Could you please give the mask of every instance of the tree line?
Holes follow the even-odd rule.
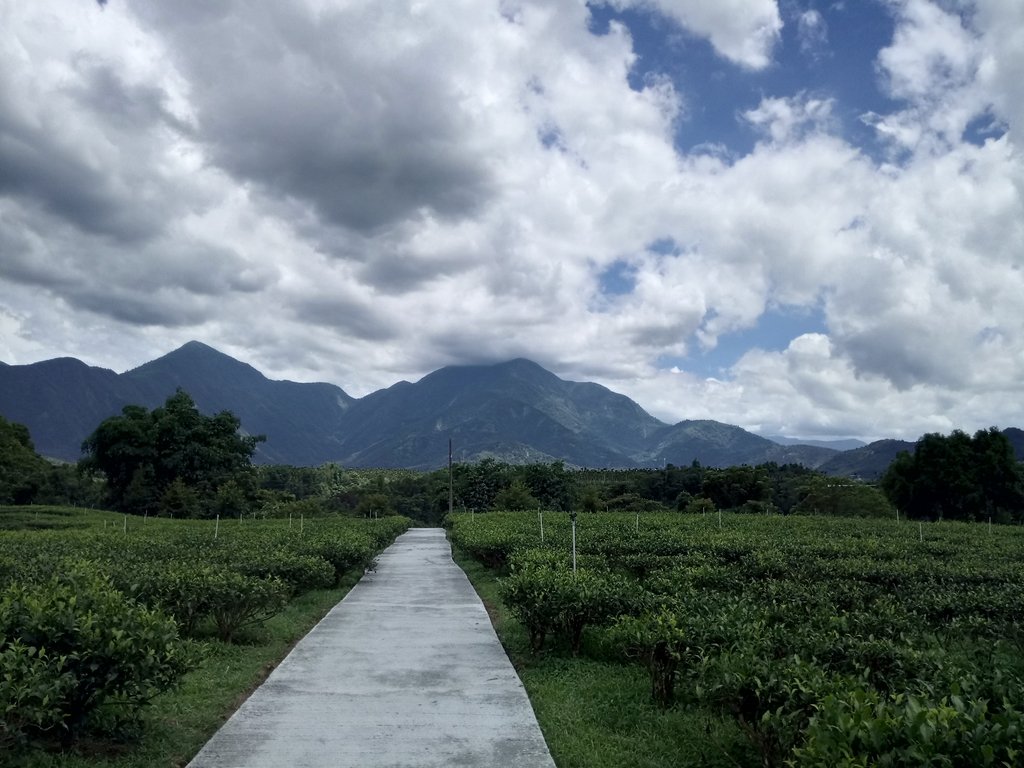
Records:
[[[1024,466],[1016,460],[1012,444],[997,428],[993,427],[987,430],[978,430],[973,437],[958,429],[947,436],[939,434],[927,434],[918,441],[913,452],[901,452],[882,476],[881,486],[893,504],[910,518],[922,519],[974,521],[1021,522],[1024,515]]]
[[[83,443],[84,458],[76,465],[56,465],[35,454],[27,428],[0,418],[0,504],[63,504],[109,508],[129,513],[181,517],[347,514],[361,516],[400,514],[430,524],[440,523],[451,504],[456,510],[527,509],[637,512],[675,510],[688,513],[728,510],[763,513],[880,517],[898,514],[913,519],[1024,521],[1024,473],[1006,436],[994,428],[969,436],[962,432],[924,435],[912,453],[900,453],[877,486],[825,475],[794,463],[712,468],[698,464],[650,469],[572,469],[559,462],[517,465],[488,458],[435,471],[348,469],[331,463],[319,467],[253,466],[252,455],[263,436],[244,434],[238,419],[228,410],[206,417],[186,392],[179,390],[157,409],[127,405],[120,415],[105,419]]]

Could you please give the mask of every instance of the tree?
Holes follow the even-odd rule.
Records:
[[[495,499],[500,490],[508,484],[510,468],[507,463],[499,462],[488,456],[475,464],[456,464],[453,469],[453,481],[456,506],[464,506],[468,509],[485,509],[495,506]]]
[[[180,389],[163,404],[152,411],[136,405],[125,406],[121,415],[104,420],[84,442],[82,448],[86,456],[79,464],[84,471],[101,472],[106,479],[111,501],[116,508],[134,512],[147,511],[160,502],[173,483],[180,483],[208,507],[222,486],[233,481],[240,487],[251,487],[244,479],[251,468],[251,458],[262,436],[246,436],[239,434],[240,421],[227,410],[210,417],[201,414],[190,396]],[[177,499],[182,495],[177,489],[170,498]],[[179,507],[172,503],[167,509]]]
[[[731,509],[739,507],[748,501],[764,501],[770,498],[771,489],[766,470],[762,467],[739,466],[722,469],[706,471],[702,481],[701,495],[712,500],[719,509]]]
[[[82,449],[86,456],[78,465],[85,472],[98,471],[104,473],[113,506],[119,509],[125,508],[125,494],[138,473],[142,476],[148,471],[143,468],[148,467],[153,479],[152,496],[158,496],[154,470],[156,459],[152,425],[148,411],[141,406],[130,405],[123,407],[121,416],[105,419],[83,443]]]
[[[194,490],[183,482],[182,478],[177,478],[169,484],[160,497],[157,509],[162,515],[173,518],[185,518],[195,516],[195,511],[199,504],[199,500]]]
[[[913,453],[903,452],[890,464],[881,481],[882,488],[892,503],[910,518],[927,519],[983,520],[990,517],[1006,521],[1020,519],[1024,511],[1024,484],[1009,440],[994,427],[987,430],[980,430],[972,437],[958,430],[948,435],[926,434],[917,444]]]
[[[555,462],[548,464],[531,464],[517,469],[516,474],[522,478],[530,493],[544,508],[566,510],[572,506],[575,490],[575,480],[573,476],[565,467],[563,462]]]
[[[356,508],[357,514],[362,517],[375,518],[386,516],[393,513],[393,509],[388,495],[382,492],[376,491],[365,495],[361,498]]]
[[[791,509],[796,514],[819,514],[844,517],[890,517],[895,512],[884,494],[874,487],[854,480],[819,476],[810,476],[800,491],[800,501]]]
[[[515,477],[510,485],[499,492],[494,500],[494,508],[498,509],[519,511],[524,510],[538,509],[539,503],[521,479]]]
[[[27,428],[21,424],[10,422],[0,416],[0,504],[30,504],[45,480],[49,467],[48,462],[36,453]]]

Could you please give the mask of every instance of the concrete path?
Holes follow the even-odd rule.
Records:
[[[524,690],[494,632],[484,608],[465,575],[453,561],[442,529],[412,529],[403,535],[378,558],[378,565],[299,644],[193,759],[189,768],[416,768],[461,766],[478,767],[555,768]]]

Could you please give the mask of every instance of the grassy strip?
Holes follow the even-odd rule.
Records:
[[[732,768],[758,765],[757,756],[735,723],[683,703],[663,713],[650,701],[647,671],[639,664],[622,664],[549,652],[535,656],[530,653],[527,633],[500,603],[496,575],[471,558],[455,549],[454,556],[484,602],[496,630],[529,695],[542,730],[558,768],[681,768],[702,766]]]
[[[156,698],[146,712],[144,730],[138,743],[112,749],[109,744],[99,745],[82,744],[71,754],[35,754],[27,768],[177,768],[186,764],[229,716],[266,677],[291,649],[358,581],[359,574],[351,574],[338,588],[308,592],[293,599],[280,614],[276,615],[237,644],[226,644],[213,640],[195,643],[203,659],[194,670],[187,674],[179,688]]]
[[[116,513],[96,510],[88,510],[71,507],[41,505],[39,506],[0,506],[0,530],[33,530],[91,528],[107,525],[113,526],[121,522],[122,516]]]

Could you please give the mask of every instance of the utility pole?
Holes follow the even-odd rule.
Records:
[[[452,439],[449,437],[449,455],[448,459],[449,479],[449,495],[448,512],[450,516],[453,511],[453,485],[452,462]]]

